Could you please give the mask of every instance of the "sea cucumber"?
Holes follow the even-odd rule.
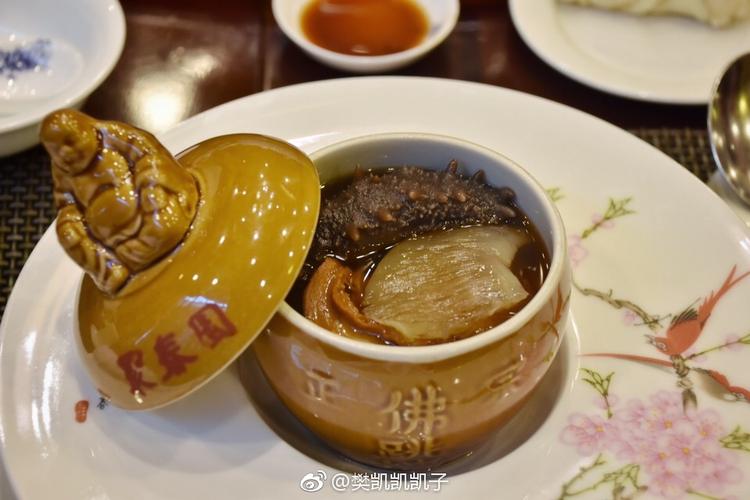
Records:
[[[327,256],[334,255],[345,259],[368,250],[378,250],[410,237],[439,229],[447,229],[471,225],[500,225],[519,217],[513,190],[506,187],[498,188],[487,185],[481,170],[469,177],[459,175],[457,162],[452,160],[445,170],[437,171],[411,166],[393,169],[383,173],[359,171],[352,182],[326,202],[322,208],[309,262],[316,266]]]

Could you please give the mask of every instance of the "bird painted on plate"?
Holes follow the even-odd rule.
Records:
[[[715,292],[711,292],[697,309],[692,305],[673,318],[666,332],[666,337],[648,336],[649,342],[662,352],[670,356],[676,356],[681,355],[694,344],[701,334],[706,323],[710,317],[713,310],[721,298],[739,282],[750,275],[749,271],[735,278],[736,266],[734,266],[722,286]]]

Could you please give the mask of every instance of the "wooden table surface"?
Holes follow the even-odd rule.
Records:
[[[269,0],[121,0],[127,19],[127,40],[121,59],[112,74],[92,96],[84,109],[99,118],[124,120],[157,133],[192,115],[227,101],[273,88],[309,81],[352,76],[326,67],[312,60],[283,35],[273,19]],[[516,89],[564,103],[593,114],[624,128],[705,128],[705,106],[670,106],[634,101],[605,94],[571,80],[542,62],[523,42],[512,24],[506,0],[463,0],[459,24],[446,41],[424,59],[393,74],[440,77],[474,81]]]

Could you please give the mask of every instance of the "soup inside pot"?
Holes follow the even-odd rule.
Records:
[[[481,171],[470,177],[459,174],[456,161],[451,161],[443,172],[410,166],[370,170],[357,169],[354,176],[329,183],[323,187],[320,216],[314,240],[303,271],[288,299],[291,305],[315,323],[337,334],[363,341],[395,345],[431,345],[462,339],[485,331],[507,320],[523,308],[540,289],[549,269],[549,253],[538,230],[517,202],[514,192],[509,188],[488,186]]]

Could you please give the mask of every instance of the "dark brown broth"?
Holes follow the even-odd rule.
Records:
[[[525,213],[515,202],[508,203],[519,215],[506,224],[526,233],[530,242],[519,249],[511,265],[511,269],[529,294],[527,298],[510,309],[500,311],[491,318],[487,327],[475,332],[467,332],[462,338],[484,331],[505,321],[521,310],[540,289],[548,273],[550,265],[549,253],[540,233]],[[395,244],[391,244],[375,250],[365,249],[360,253],[348,258],[341,255],[329,255],[347,264],[353,270],[365,268],[366,281],[371,275],[378,263]],[[308,260],[299,278],[295,283],[287,298],[287,302],[299,312],[303,314],[303,301],[304,291],[315,269],[314,265]],[[348,177],[328,183],[321,188],[321,206],[348,187],[354,178]],[[370,173],[381,174],[393,171],[395,167],[366,171]],[[361,306],[361,296],[352,298],[357,307]],[[413,235],[405,234],[404,240]]]

